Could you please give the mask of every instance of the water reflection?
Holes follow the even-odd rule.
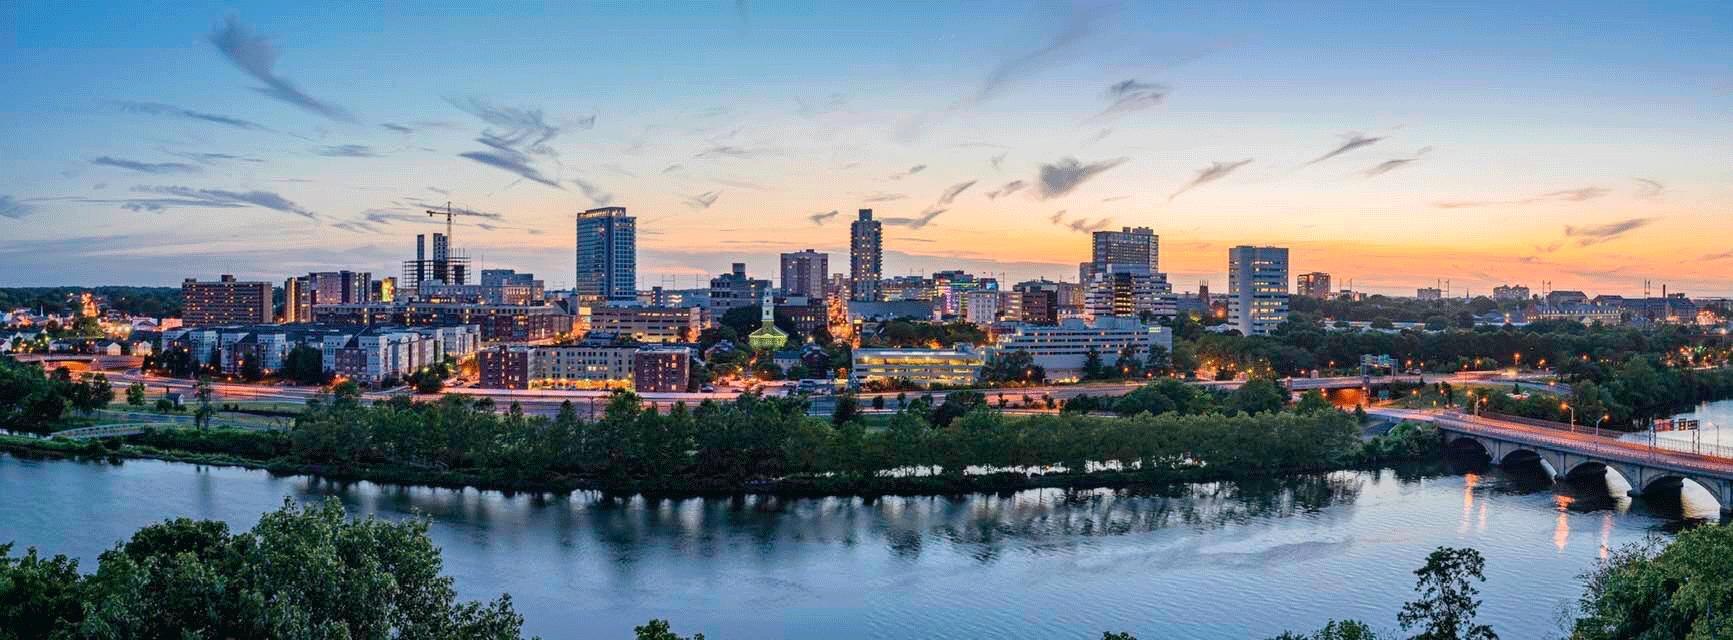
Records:
[[[87,561],[139,526],[174,516],[218,518],[244,529],[284,499],[310,503],[334,496],[354,512],[395,519],[424,516],[463,597],[486,598],[508,591],[529,621],[527,631],[547,637],[571,637],[575,628],[592,637],[629,637],[631,626],[653,617],[670,617],[713,638],[1073,638],[1121,628],[1141,637],[1270,637],[1287,627],[1318,627],[1331,615],[1387,620],[1411,589],[1413,568],[1437,546],[1472,546],[1484,552],[1499,589],[1486,589],[1483,613],[1507,637],[1541,637],[1552,629],[1532,613],[1576,598],[1579,575],[1610,549],[1639,539],[1692,513],[1692,490],[1683,484],[1669,507],[1664,492],[1632,500],[1613,475],[1580,469],[1560,483],[1523,465],[1488,466],[1483,455],[1437,464],[1254,480],[1090,490],[1048,489],[960,496],[652,498],[588,493],[553,495],[374,485],[141,461],[116,466],[0,458],[0,485],[31,500],[0,501],[0,538],[74,554]],[[1248,602],[1257,602],[1259,616],[1243,615]]]

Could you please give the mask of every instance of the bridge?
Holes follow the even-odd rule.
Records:
[[[1477,448],[1499,465],[1537,459],[1556,479],[1613,473],[1625,480],[1632,496],[1659,491],[1677,491],[1684,482],[1695,483],[1713,494],[1724,511],[1733,511],[1733,456],[1717,449],[1709,453],[1681,451],[1618,440],[1580,426],[1519,418],[1478,416],[1454,412],[1428,412],[1393,410],[1374,411],[1389,416],[1433,422],[1449,446]]]

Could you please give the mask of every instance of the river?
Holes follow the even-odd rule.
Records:
[[[1390,628],[1425,554],[1440,545],[1477,547],[1488,557],[1483,618],[1509,639],[1555,637],[1557,614],[1579,594],[1579,576],[1606,550],[1674,529],[1682,507],[1605,497],[1604,487],[1550,487],[1543,475],[1384,469],[1245,483],[1190,484],[1161,492],[1032,490],[1002,495],[891,498],[614,500],[585,492],[563,497],[510,496],[494,492],[336,483],[305,477],[274,477],[262,471],[137,460],[117,464],[0,458],[0,538],[81,558],[88,572],[100,552],[140,527],[174,516],[222,519],[243,530],[287,497],[301,503],[336,496],[354,512],[396,519],[423,512],[463,597],[486,598],[509,591],[530,632],[549,638],[629,639],[631,627],[654,617],[670,618],[682,633],[701,632],[716,640],[815,638],[1098,638],[1103,630],[1129,630],[1144,638],[1259,638],[1348,616]]]

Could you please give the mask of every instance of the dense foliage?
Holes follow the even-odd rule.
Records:
[[[103,374],[85,374],[74,380],[70,371],[63,367],[49,374],[36,365],[18,362],[9,357],[0,356],[0,428],[27,433],[47,433],[56,429],[69,410],[88,411],[105,406],[114,398],[115,392]]]
[[[1352,417],[1315,401],[1296,410],[1282,409],[1279,398],[1255,415],[1239,412],[1234,396],[1156,415],[1141,411],[1120,419],[1073,414],[1008,417],[977,392],[951,392],[940,403],[925,395],[903,403],[882,429],[869,429],[846,398],[833,419],[808,416],[804,400],[743,395],[732,401],[677,407],[663,415],[643,409],[637,396],[618,392],[594,420],[582,420],[569,404],[556,417],[526,416],[515,404],[500,411],[490,401],[449,394],[436,402],[415,403],[405,396],[367,406],[347,383],[331,395],[312,400],[289,433],[153,431],[132,440],[161,449],[236,455],[264,462],[318,466],[326,470],[398,468],[408,475],[458,473],[468,482],[501,487],[604,487],[652,490],[734,490],[763,481],[821,482],[830,490],[889,488],[911,474],[961,479],[969,468],[1084,471],[1100,464],[1162,473],[1197,472],[1226,474],[1324,468],[1355,461],[1361,454],[1358,425]]]
[[[336,498],[320,506],[296,507],[286,501],[281,509],[264,515],[249,533],[232,534],[224,522],[177,519],[142,528],[127,541],[102,554],[95,574],[80,575],[76,561],[60,556],[44,560],[33,548],[20,558],[10,556],[10,545],[0,546],[0,636],[11,640],[82,639],[197,639],[260,638],[485,640],[518,638],[523,618],[513,611],[508,595],[488,603],[457,601],[451,577],[441,575],[441,554],[428,537],[425,519],[394,523],[374,519],[348,520]]]
[[[1707,525],[1684,531],[1670,545],[1654,540],[1622,549],[1610,555],[1597,569],[1586,576],[1586,590],[1579,603],[1580,616],[1575,622],[1571,637],[1576,640],[1611,640],[1629,638],[1677,639],[1726,638],[1733,630],[1728,615],[1733,609],[1733,529],[1725,525]]]
[[[1653,356],[1637,356],[1617,367],[1597,368],[1595,376],[1572,383],[1569,395],[1561,397],[1537,392],[1537,386],[1518,383],[1506,389],[1471,391],[1464,399],[1471,409],[1477,404],[1488,411],[1533,418],[1618,429],[1643,429],[1649,419],[1666,417],[1699,403],[1733,398],[1733,369],[1690,369],[1660,365]]]

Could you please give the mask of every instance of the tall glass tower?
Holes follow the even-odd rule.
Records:
[[[857,220],[851,224],[850,255],[851,301],[880,301],[880,283],[882,268],[882,224],[872,219],[872,209],[860,209]]]
[[[636,265],[635,254],[636,218],[628,215],[625,207],[605,207],[584,211],[577,216],[575,250],[576,261],[574,291],[577,295],[594,297],[611,302],[627,302],[636,300]]]

